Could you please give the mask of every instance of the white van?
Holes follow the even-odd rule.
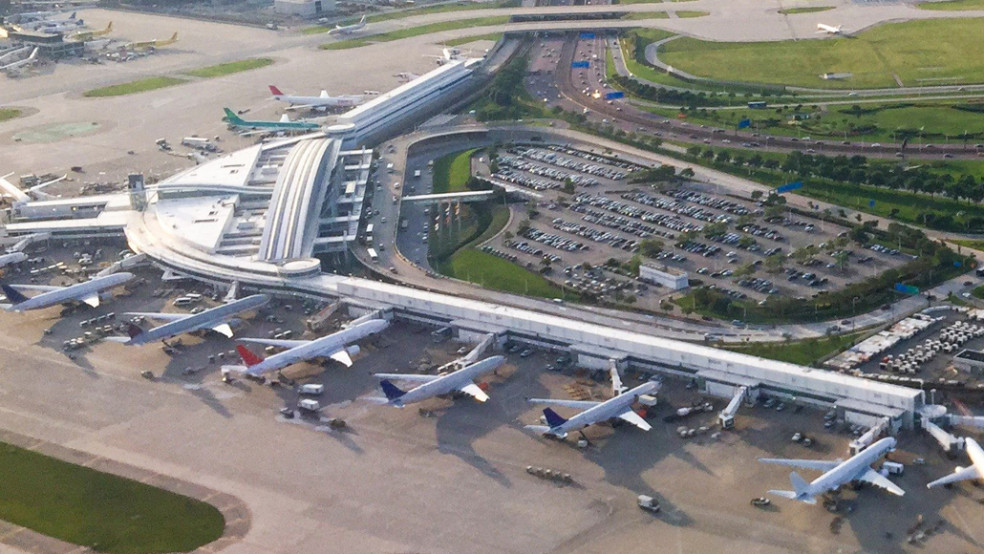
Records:
[[[299,392],[300,394],[315,395],[321,395],[324,391],[326,387],[322,384],[305,384],[300,387]]]
[[[195,303],[195,300],[186,296],[182,296],[174,300],[173,305],[178,307],[183,306],[187,306]]]
[[[321,409],[320,403],[316,400],[306,398],[299,401],[297,405],[298,409],[309,412],[315,412]]]

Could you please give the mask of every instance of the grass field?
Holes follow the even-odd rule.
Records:
[[[491,16],[486,17],[434,23],[370,36],[343,40],[322,44],[319,48],[327,50],[337,50],[361,47],[372,43],[387,42],[421,35],[465,28],[498,25],[506,24],[509,20],[509,16]]]
[[[984,251],[984,240],[957,239],[952,239],[947,241],[949,242],[965,247],[977,250]]]
[[[970,104],[953,101],[927,101],[923,102],[888,102],[881,104],[860,104],[864,111],[854,115],[851,102],[828,105],[819,110],[806,103],[800,111],[790,107],[751,110],[746,108],[688,112],[687,121],[733,128],[741,119],[749,118],[756,130],[765,130],[770,133],[793,136],[807,136],[821,140],[854,140],[897,142],[905,135],[900,131],[907,131],[915,137],[910,139],[910,145],[917,148],[920,142],[961,143],[964,130],[969,134],[968,142],[971,147],[984,138],[984,111],[978,112],[958,108],[974,106]],[[647,111],[670,117],[677,117],[677,110],[670,108],[647,108]],[[794,120],[794,113],[809,114],[810,118],[798,121]],[[917,133],[922,129],[921,139]]]
[[[439,194],[467,191],[466,185],[470,177],[470,159],[478,149],[471,149],[461,152],[447,155],[435,161],[433,177],[433,194]]]
[[[0,108],[0,121],[4,121],[18,117],[22,114],[21,110],[16,109],[12,108]]]
[[[491,34],[478,35],[463,37],[442,42],[446,45],[454,47],[474,42],[487,40],[489,41],[498,42],[502,37],[502,33],[489,33]]]
[[[250,58],[201,68],[184,72],[190,75],[202,78],[210,78],[217,77],[264,67],[275,63],[271,58]]]
[[[458,252],[448,261],[438,266],[438,271],[447,276],[476,283],[486,288],[531,296],[550,298],[562,298],[564,294],[562,290],[540,275],[503,259],[475,249],[468,248]]]
[[[822,6],[820,7],[802,7],[782,9],[778,10],[779,14],[790,15],[812,13],[822,12],[828,10],[835,9],[831,6]]]
[[[984,9],[984,0],[951,0],[939,2],[923,2],[917,5],[920,9],[942,11],[980,10]]]
[[[692,18],[703,17],[709,15],[709,12],[703,11],[685,10],[681,10],[676,12],[677,16],[680,18]]]
[[[162,77],[152,77],[129,82],[90,90],[83,93],[84,97],[107,97],[134,94],[181,84],[187,81],[179,78],[160,76]]]
[[[769,359],[787,362],[805,366],[813,365],[854,345],[864,333],[857,333],[783,343],[750,343],[739,346],[725,345],[726,349]]]
[[[98,552],[131,553],[186,552],[218,539],[225,525],[223,516],[211,505],[134,481],[65,462],[0,442],[0,465],[3,469],[3,477],[0,481],[0,519],[11,522],[64,541],[89,547]]]
[[[907,86],[976,83],[984,82],[984,35],[981,31],[984,20],[977,18],[922,20],[879,26],[855,36],[813,40],[749,43],[713,43],[686,37],[667,43],[661,50],[660,57],[664,62],[696,75],[719,79],[835,89],[887,87],[896,87],[895,74]],[[820,75],[827,72],[853,74],[850,78],[839,80],[823,80]]]

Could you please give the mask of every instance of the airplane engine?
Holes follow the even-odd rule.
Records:
[[[352,345],[345,348],[350,357],[354,358],[360,354],[361,350],[358,345]]]

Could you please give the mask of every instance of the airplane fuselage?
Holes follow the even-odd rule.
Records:
[[[319,338],[282,352],[275,354],[248,368],[248,374],[259,375],[278,370],[298,362],[323,356],[327,356],[340,349],[344,348],[349,344],[381,331],[388,326],[388,322],[376,319],[368,321],[336,333]]]
[[[889,451],[895,448],[896,442],[894,438],[888,437],[878,441],[849,459],[819,477],[810,483],[810,491],[813,496],[834,490],[847,483],[857,480],[861,475],[869,470],[871,465]]]
[[[582,429],[590,425],[616,418],[638,400],[640,396],[648,394],[659,388],[659,382],[649,381],[626,392],[588,409],[572,417],[561,425],[550,429],[549,433],[559,436],[565,436],[568,432]]]
[[[411,390],[391,403],[397,405],[403,405],[421,401],[440,395],[447,394],[473,382],[475,378],[497,368],[503,364],[506,359],[502,356],[493,356],[477,362],[462,369],[421,385]]]
[[[7,310],[21,312],[36,309],[41,309],[73,301],[78,301],[94,294],[117,287],[133,278],[133,273],[121,272],[101,277],[97,277],[89,281],[73,285],[52,291],[44,292],[17,304],[11,305]]]
[[[194,332],[203,329],[210,329],[217,324],[224,323],[232,316],[242,312],[256,309],[269,302],[269,296],[262,294],[257,294],[195,314],[191,314],[187,317],[155,327],[132,338],[124,344],[137,346],[170,338],[181,334]]]

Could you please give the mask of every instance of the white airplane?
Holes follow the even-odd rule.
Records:
[[[443,65],[451,61],[457,60],[460,55],[460,49],[453,47],[447,48],[447,47],[442,50],[442,56],[435,56],[437,65]]]
[[[894,450],[897,441],[889,436],[878,441],[846,461],[838,461],[759,458],[760,462],[824,471],[822,475],[808,484],[795,470],[789,474],[794,491],[776,490],[768,490],[770,494],[811,504],[816,504],[816,496],[836,489],[845,484],[856,481],[865,482],[884,489],[893,494],[903,497],[904,491],[869,466],[887,452]]]
[[[211,330],[231,338],[233,333],[230,323],[231,318],[239,313],[259,308],[269,301],[269,295],[257,294],[206,310],[196,314],[127,312],[127,316],[139,316],[168,322],[145,331],[134,323],[128,324],[128,337],[112,336],[105,338],[108,340],[131,346],[137,346],[160,340],[165,340],[181,334],[204,330]]]
[[[288,350],[275,354],[265,359],[257,355],[242,345],[238,345],[237,349],[245,365],[225,365],[221,368],[224,375],[230,372],[245,373],[257,377],[269,372],[276,371],[298,362],[319,357],[329,357],[349,367],[353,364],[351,356],[359,354],[360,348],[356,345],[348,346],[349,344],[381,331],[388,326],[388,322],[380,319],[372,319],[332,334],[312,340],[289,340],[246,338],[240,340],[255,343],[289,348]]]
[[[343,26],[336,24],[335,28],[329,31],[329,34],[351,34],[360,31],[366,27],[366,17],[367,16],[363,15],[359,22],[351,25]]]
[[[352,95],[330,96],[326,90],[322,90],[319,96],[309,96],[289,95],[284,93],[274,85],[270,85],[269,88],[275,100],[290,103],[290,109],[318,108],[353,107],[359,104],[364,100],[364,96],[360,95]]]
[[[397,374],[379,373],[373,375],[382,379],[380,385],[387,398],[381,400],[393,406],[401,408],[408,404],[422,401],[436,396],[459,392],[469,395],[481,402],[486,402],[490,397],[475,383],[474,378],[494,370],[503,364],[506,359],[502,356],[492,356],[448,374],[440,375],[406,374]],[[408,391],[401,390],[392,383],[389,379],[423,383]]]
[[[74,302],[81,302],[93,307],[98,307],[100,303],[100,293],[123,284],[133,278],[133,273],[121,272],[101,277],[97,277],[85,282],[62,287],[62,286],[22,285],[0,284],[8,302],[7,304],[0,304],[5,310],[20,312]],[[38,290],[42,293],[29,298],[18,289],[29,290]]]
[[[14,60],[22,58],[24,54],[29,54],[32,50],[32,46],[25,46],[18,48],[14,48],[7,50],[4,54],[0,55],[0,65],[4,64],[9,63],[10,60],[15,59]]]
[[[46,28],[59,27],[68,25],[74,28],[84,25],[84,20],[76,18],[77,12],[73,12],[68,18],[56,19],[42,19],[24,24],[23,27],[35,30],[43,30]]]
[[[27,259],[27,255],[22,252],[11,252],[6,254],[0,255],[0,268],[4,267],[11,264],[23,262]]]
[[[10,21],[22,24],[40,20],[57,15],[59,11],[40,11],[36,12],[26,12],[10,16]]]
[[[970,467],[956,467],[953,473],[931,482],[927,484],[927,488],[932,488],[938,486],[965,480],[980,480],[984,479],[984,450],[973,438],[965,438],[965,444],[967,453],[972,463]]]
[[[36,59],[39,50],[36,46],[29,57],[10,63],[0,67],[0,71],[12,71],[16,70],[33,63]]]
[[[824,33],[833,35],[842,34],[842,25],[834,26],[828,25],[821,23],[817,23],[817,33]]]
[[[612,386],[615,397],[603,402],[543,399],[533,398],[528,402],[551,404],[585,410],[569,419],[565,419],[549,408],[542,410],[548,425],[528,425],[524,428],[541,434],[563,439],[572,431],[578,431],[590,425],[611,420],[620,420],[628,422],[645,431],[649,431],[651,427],[642,417],[632,410],[631,406],[638,401],[640,396],[656,394],[662,384],[657,381],[649,381],[625,392],[616,370],[612,368],[613,381]]]
[[[396,77],[402,82],[408,82],[416,79],[420,77],[420,75],[410,72],[401,72],[393,75]]]

